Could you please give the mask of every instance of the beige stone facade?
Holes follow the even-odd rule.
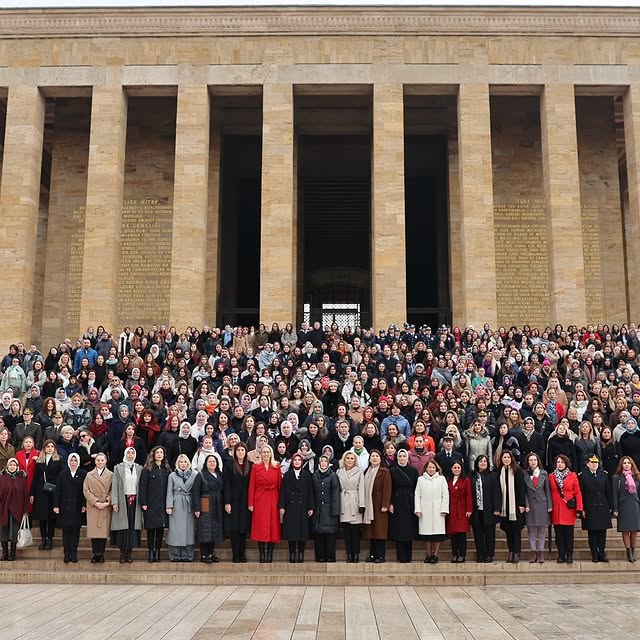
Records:
[[[0,323],[0,344],[37,339],[48,345],[102,323],[115,334],[123,324],[216,324],[243,318],[283,324],[302,321],[312,285],[325,277],[327,286],[314,289],[313,313],[323,302],[346,303],[357,279],[363,320],[378,327],[407,320],[500,325],[639,321],[640,301],[634,286],[640,272],[640,13],[635,9],[338,8],[7,10],[0,12],[0,118],[4,136],[0,166],[0,271],[13,295]],[[358,203],[370,240],[354,259],[333,237],[323,270],[308,274],[315,249],[310,234],[310,194],[320,188],[340,190],[342,202],[326,204],[327,226],[350,223],[349,202]],[[330,150],[313,159],[303,152],[313,136]],[[256,304],[239,294],[249,283]],[[330,153],[351,144],[355,154]],[[423,230],[421,216],[429,216],[429,232]]]

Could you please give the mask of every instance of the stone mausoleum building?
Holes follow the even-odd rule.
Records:
[[[507,324],[639,320],[640,304],[640,11],[627,9],[383,8],[255,8],[7,10],[0,12],[0,271],[3,287],[0,346],[19,339],[49,345],[100,324],[118,332],[123,324],[173,323],[181,330],[188,324],[283,323],[339,313],[354,322],[379,327],[404,321]]]

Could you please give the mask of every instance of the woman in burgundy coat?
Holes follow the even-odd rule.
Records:
[[[470,529],[470,519],[473,509],[473,504],[470,479],[464,473],[462,464],[456,460],[451,467],[452,478],[448,480],[449,496],[449,514],[446,519],[446,530],[451,539],[452,555],[452,563],[461,563],[465,561],[467,545],[467,533]]]
[[[253,514],[251,526],[251,539],[258,542],[261,563],[272,563],[274,544],[281,540],[281,526],[278,507],[282,476],[280,468],[273,455],[273,451],[270,446],[264,445],[261,450],[261,461],[252,467],[249,484],[248,508]]]
[[[551,522],[554,526],[558,551],[558,563],[573,563],[574,535],[574,529],[577,513],[583,511],[583,501],[578,476],[571,469],[571,462],[567,456],[560,454],[554,459],[554,469],[549,475],[549,485],[552,503]]]

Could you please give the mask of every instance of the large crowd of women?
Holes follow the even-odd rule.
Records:
[[[109,542],[120,550],[120,563],[131,563],[145,531],[149,563],[161,562],[165,537],[169,561],[216,563],[221,542],[230,537],[233,563],[247,562],[247,538],[257,543],[259,562],[272,563],[276,543],[287,541],[289,563],[302,563],[311,544],[316,562],[335,562],[339,534],[349,563],[361,562],[361,540],[369,540],[362,561],[385,563],[388,540],[394,542],[397,562],[411,562],[418,542],[428,565],[439,562],[441,542],[450,540],[452,563],[465,563],[471,530],[477,563],[495,561],[497,527],[506,534],[507,562],[519,563],[523,528],[527,530],[531,563],[543,563],[551,525],[559,563],[574,563],[574,532],[577,521],[587,532],[592,562],[607,562],[607,532],[614,524],[622,536],[628,561],[633,563],[640,524],[640,393],[639,342],[634,325],[507,330],[412,327],[385,331],[322,329],[317,322],[311,327],[212,329],[177,331],[172,327],[125,329],[115,341],[103,328],[88,331],[75,347],[68,340],[42,355],[35,346],[13,345],[1,363],[0,442],[0,536],[3,560],[15,560],[18,535],[25,514],[40,527],[39,550],[50,551],[60,528],[65,562],[76,563],[82,528],[91,542],[92,563],[103,563]]]

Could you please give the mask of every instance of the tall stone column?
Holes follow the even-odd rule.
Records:
[[[627,288],[629,320],[637,323],[640,316],[640,297],[636,291],[640,276],[640,84],[633,84],[628,89],[623,98],[625,142],[628,188],[628,211],[624,222],[625,230],[624,238],[626,254],[626,279],[629,284]]]
[[[0,212],[2,219],[0,230],[0,269],[7,298],[3,307],[0,328],[0,348],[6,350],[10,343],[21,341],[28,343],[31,339],[35,278],[35,255],[39,206],[45,106],[44,99],[37,86],[16,86],[9,88],[8,93],[2,174],[0,189]]]
[[[459,298],[465,325],[472,325],[478,330],[486,321],[493,329],[497,327],[496,270],[491,133],[489,91],[488,84],[460,84],[458,102],[458,164],[460,221],[461,227],[460,246],[451,246],[452,253],[461,251],[462,289]],[[454,311],[455,317],[460,317],[460,311]],[[452,260],[453,266],[459,262]]]
[[[567,84],[545,85],[541,100],[541,135],[548,241],[551,323],[574,324],[581,326],[587,321],[584,271],[584,258],[582,250],[582,225],[574,91],[573,85]]]
[[[205,325],[205,295],[217,298],[217,291],[206,291],[205,286],[207,270],[207,244],[210,108],[209,92],[207,85],[180,86],[178,90],[176,134],[171,279],[169,320],[180,332],[188,325],[194,324],[199,327]]]
[[[378,329],[406,321],[406,267],[404,177],[404,131],[403,88],[402,84],[385,85],[375,84],[373,92],[372,208],[372,325]]]
[[[119,334],[121,327],[116,326],[118,315],[118,281],[120,266],[121,233],[127,120],[127,98],[122,86],[93,87],[87,186],[83,264],[83,275],[80,315],[80,333],[84,332],[89,325],[102,325],[115,336]]]
[[[219,244],[220,228],[220,200],[221,138],[220,126],[215,126],[210,133],[209,168],[208,181],[208,201],[207,206],[208,212],[206,256],[206,274],[205,285],[206,289],[205,302],[205,322],[211,326],[216,326],[217,322],[216,316],[218,307],[218,273],[220,248]]]
[[[261,225],[260,308],[260,320],[269,326],[276,321],[281,327],[288,322],[296,323],[297,266],[296,262],[298,234],[294,193],[294,124],[293,89],[292,84],[265,84],[263,88],[262,188]]]

